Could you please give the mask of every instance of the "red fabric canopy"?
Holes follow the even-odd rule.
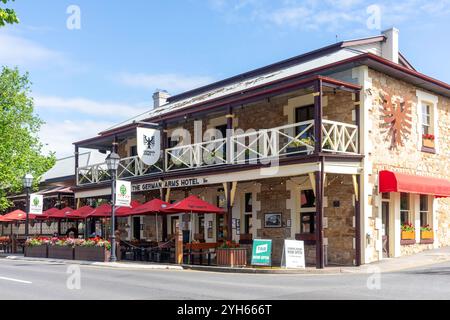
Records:
[[[14,221],[22,221],[26,220],[26,214],[24,211],[20,210],[16,210],[14,211],[9,213],[3,216],[3,218]],[[35,219],[36,217],[36,215],[29,214],[29,219]]]
[[[82,218],[83,219],[87,217],[88,215],[94,211],[94,208],[93,208],[89,206],[84,206],[74,211],[70,214],[74,217]]]
[[[1,215],[0,216],[0,222],[8,222],[12,221],[8,219],[3,217],[5,216]]]
[[[92,211],[90,214],[86,215],[86,218],[99,217],[104,218],[111,217],[112,211],[111,213],[112,209],[111,205],[107,204],[103,204]],[[131,207],[121,207],[116,209],[116,215],[119,215],[126,214],[132,210],[133,209],[141,205],[138,201],[132,200],[131,203]]]
[[[198,198],[197,196],[191,195],[185,199],[175,203],[166,208],[161,211],[169,213],[183,212],[190,213],[190,212],[195,213],[209,213],[224,214],[225,212],[224,210],[218,207]]]
[[[157,213],[162,213],[162,209],[166,208],[170,206],[170,204],[166,202],[159,199],[154,199],[152,200],[147,202],[135,208],[130,211],[124,213],[122,212],[118,213],[117,216],[120,217],[138,215],[152,214]]]
[[[417,176],[393,172],[385,170],[386,171],[380,171],[379,176],[379,190],[381,193],[394,192],[417,193],[415,194],[433,195],[437,197],[450,197],[450,181],[445,179],[432,178],[430,177]]]
[[[50,218],[62,219],[66,219],[73,218],[71,214],[75,210],[69,207],[67,207],[60,210],[59,210],[50,216]]]
[[[46,219],[50,218],[53,214],[59,211],[59,209],[55,207],[54,207],[52,208],[51,208],[43,212],[42,215],[40,215],[36,218],[41,219]]]

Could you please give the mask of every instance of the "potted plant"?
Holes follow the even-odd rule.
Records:
[[[52,238],[48,247],[48,258],[73,260],[74,258],[74,253],[75,239],[65,238]]]
[[[428,225],[421,227],[421,239],[424,239],[429,240],[433,239],[433,233],[432,228]]]
[[[38,237],[36,238],[32,238],[28,239],[25,243],[25,250],[24,255],[27,257],[43,258],[47,258],[48,256],[48,245],[49,239],[47,238],[42,237]]]
[[[411,223],[407,222],[401,226],[401,239],[404,240],[415,240],[415,229],[413,225]]]
[[[245,267],[247,264],[247,248],[240,248],[238,244],[233,241],[225,241],[216,249],[217,259],[217,265],[219,266],[236,267],[234,266]]]
[[[306,147],[309,146],[314,147],[315,142],[313,138],[311,137],[303,137],[305,138],[300,138],[295,140],[290,143],[286,149],[286,153],[289,155],[290,154],[296,154],[301,153],[308,150],[310,148]]]
[[[109,260],[111,247],[111,243],[98,237],[94,238],[88,239],[87,240],[83,239],[76,240],[74,250],[74,260],[94,261],[105,262]]]
[[[435,147],[435,136],[432,134],[423,134],[423,146],[425,147],[434,149]]]

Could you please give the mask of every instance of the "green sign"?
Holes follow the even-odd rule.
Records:
[[[253,265],[266,266],[271,266],[272,241],[273,240],[255,239],[253,240],[252,259],[251,264]]]

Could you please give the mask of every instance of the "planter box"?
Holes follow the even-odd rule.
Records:
[[[46,245],[41,245],[39,246],[26,246],[25,249],[25,254],[24,252],[25,257],[43,258],[47,258],[48,256],[48,246]]]
[[[431,239],[435,238],[433,236],[433,231],[421,231],[421,239]]]
[[[435,141],[430,139],[423,139],[423,145],[424,147],[434,149],[435,147]]]
[[[404,240],[415,240],[415,231],[402,231],[401,234],[401,239]]]
[[[84,247],[76,246],[74,250],[74,260],[92,261],[105,262],[109,261],[110,255],[110,251],[102,247]]]
[[[74,258],[74,249],[73,247],[59,246],[52,246],[51,244],[48,248],[48,258],[59,259],[73,260]]]
[[[216,249],[217,259],[217,265],[220,266],[224,266],[233,267],[238,266],[243,267],[247,265],[247,249],[243,248],[235,248],[231,249]]]

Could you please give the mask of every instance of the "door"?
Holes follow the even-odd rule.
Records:
[[[382,238],[383,254],[383,258],[388,258],[389,256],[389,202],[383,201],[382,204]]]
[[[140,240],[140,232],[141,230],[140,217],[133,217],[133,238],[137,240]]]

